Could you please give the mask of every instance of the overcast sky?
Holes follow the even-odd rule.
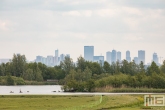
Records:
[[[138,50],[146,50],[146,62],[150,62],[152,59],[152,55],[155,51],[159,57],[163,57],[165,60],[165,0],[0,0],[0,58],[12,58],[13,53],[18,53],[25,54],[28,60],[34,60],[37,55],[45,56],[50,55],[54,55],[54,50],[58,48],[60,53],[70,54],[74,61],[82,54],[83,57],[84,45],[93,45],[95,49],[95,55],[101,55],[101,54],[105,56],[107,51],[111,51],[114,49],[122,52],[122,59],[124,59],[126,51],[130,50],[132,58],[138,55]]]

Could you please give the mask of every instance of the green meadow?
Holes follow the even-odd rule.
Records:
[[[70,96],[50,95],[1,95],[0,98],[0,110],[143,110],[150,109],[154,110],[159,109],[165,109],[165,108],[159,107],[144,107],[143,104],[144,103],[143,99],[143,95],[108,95],[102,96],[88,95]]]

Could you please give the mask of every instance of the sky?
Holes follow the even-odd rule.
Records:
[[[45,57],[48,55],[54,55],[57,48],[60,54],[69,54],[75,62],[79,56],[84,56],[84,45],[90,45],[94,46],[94,55],[104,55],[105,57],[107,51],[111,51],[114,49],[122,52],[122,59],[125,59],[126,50],[130,50],[131,58],[138,56],[138,50],[145,50],[146,54],[146,63],[151,62],[153,53],[156,52],[161,59],[165,59],[165,0],[0,0],[0,58],[12,58],[13,54],[16,53],[24,54],[28,60],[34,60],[38,54]]]

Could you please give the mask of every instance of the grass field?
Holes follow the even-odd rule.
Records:
[[[5,95],[1,95],[0,98],[0,110],[143,110],[143,95],[116,95],[98,96],[87,96],[89,95],[83,96],[67,96],[47,95]],[[161,109],[165,109],[165,108],[157,107],[153,108],[152,109],[152,110]]]

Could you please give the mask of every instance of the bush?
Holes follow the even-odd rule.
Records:
[[[16,86],[17,85],[25,85],[25,80],[24,82],[23,78],[19,78],[21,77],[15,79]]]
[[[11,76],[7,76],[7,85],[14,85],[14,80]]]

